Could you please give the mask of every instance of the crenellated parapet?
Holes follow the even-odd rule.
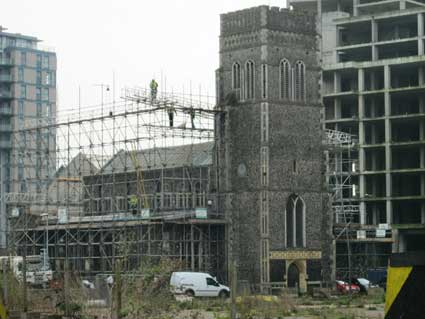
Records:
[[[221,16],[221,36],[226,37],[236,35],[243,33],[248,33],[258,31],[265,29],[289,32],[310,34],[315,32],[316,28],[315,23],[315,15],[307,12],[295,11],[289,9],[265,6],[256,7],[223,14]]]

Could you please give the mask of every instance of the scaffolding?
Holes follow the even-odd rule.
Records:
[[[326,176],[327,184],[332,195],[332,208],[334,219],[334,225],[333,230],[334,234],[335,264],[335,277],[339,279],[343,278],[347,280],[352,277],[353,266],[352,261],[351,243],[353,234],[353,225],[359,224],[360,220],[360,211],[356,184],[353,178],[357,170],[358,162],[355,156],[355,149],[357,141],[352,134],[334,130],[327,129],[325,132],[325,138],[324,143],[327,147],[325,154],[327,172]],[[346,253],[343,257],[339,252],[338,247],[341,242],[345,244]]]
[[[5,203],[7,215],[7,253],[13,255],[37,255],[46,247],[53,271],[62,272],[66,269],[87,276],[111,272],[116,259],[125,260],[123,271],[138,268],[144,258],[169,258],[179,260],[185,270],[207,271],[225,281],[225,220],[218,208],[218,196],[212,183],[215,170],[211,169],[214,148],[214,118],[220,111],[208,102],[214,98],[204,95],[197,96],[160,92],[155,97],[145,88],[127,88],[122,91],[121,100],[90,107],[80,107],[72,111],[59,113],[55,119],[39,120],[26,120],[22,127],[12,132],[11,171],[9,182],[11,191],[2,195],[1,201]],[[169,118],[172,110],[173,121]]]

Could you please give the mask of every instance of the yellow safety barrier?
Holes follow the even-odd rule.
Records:
[[[385,310],[385,319],[395,319],[403,318],[408,319],[425,318],[424,312],[425,306],[425,252],[410,252],[408,253],[400,253],[391,255],[388,271]]]

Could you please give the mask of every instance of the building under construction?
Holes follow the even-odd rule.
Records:
[[[8,253],[22,255],[40,254],[41,249],[46,248],[54,270],[61,271],[67,269],[86,275],[111,272],[116,259],[124,260],[126,269],[137,269],[144,258],[158,259],[164,257],[179,261],[184,269],[206,271],[223,277],[225,262],[224,216],[217,210],[218,195],[212,193],[211,176],[215,173],[211,170],[214,148],[213,120],[217,111],[208,102],[208,97],[191,98],[159,92],[156,97],[142,89],[123,90],[122,101],[110,104],[59,115],[56,123],[50,125],[27,121],[25,127],[14,134],[18,137],[24,131],[28,137],[36,136],[39,131],[55,132],[58,149],[26,147],[24,152],[17,152],[12,156],[25,156],[28,160],[40,154],[54,162],[57,169],[54,174],[47,174],[43,181],[48,187],[48,192],[20,193],[7,193],[2,199],[6,202],[8,215]],[[29,183],[40,179],[29,164],[24,181]]]
[[[355,218],[335,228],[336,246],[336,259],[345,262],[339,265],[340,270],[348,270],[350,262],[357,273],[364,274],[367,269],[386,268],[390,252],[397,252],[421,250],[425,241],[425,169],[424,72],[425,63],[424,52],[424,22],[425,4],[421,1],[376,1],[372,0],[336,1],[329,0],[315,1],[294,0],[290,3],[296,9],[319,13],[318,32],[321,36],[322,78],[322,97],[325,110],[324,115],[324,128],[345,132],[356,136],[358,143],[352,147],[351,158],[356,160],[357,165],[349,169],[351,192],[346,192],[343,199],[348,203],[355,202]],[[347,232],[339,237],[340,231]]]

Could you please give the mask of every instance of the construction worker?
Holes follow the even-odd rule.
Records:
[[[129,208],[134,215],[137,214],[138,200],[137,196],[132,194],[128,200]]]
[[[169,122],[169,126],[172,127],[173,127],[174,121],[174,114],[178,114],[177,113],[173,104],[169,104],[168,106],[166,103],[165,108],[165,109],[168,114]]]
[[[158,83],[154,80],[156,79],[152,79],[150,83],[151,99],[152,101],[156,100],[157,96],[158,87]]]
[[[192,129],[195,129],[195,123],[194,125],[195,115],[195,110],[193,108],[189,108],[191,109],[186,112],[189,114],[191,121]]]

